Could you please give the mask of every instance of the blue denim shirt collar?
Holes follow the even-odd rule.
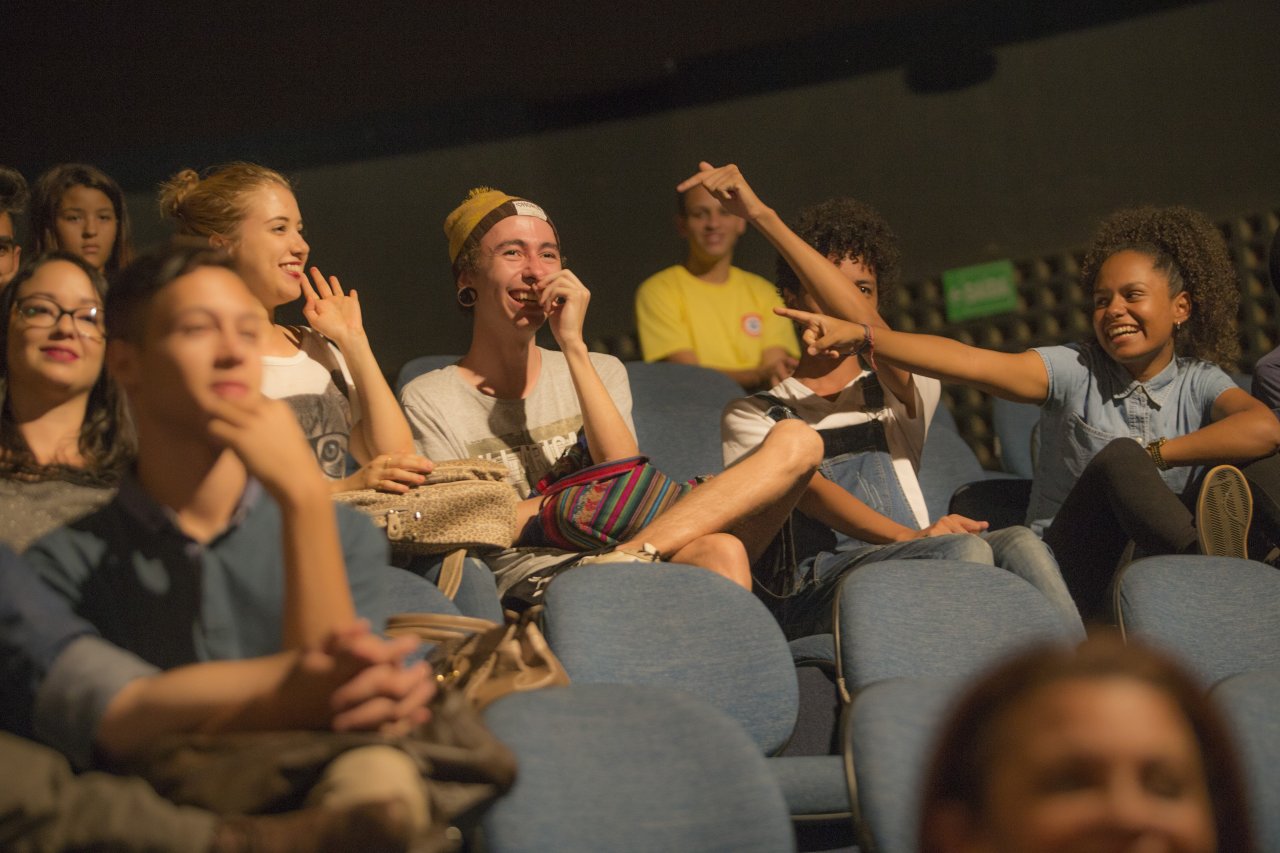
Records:
[[[135,472],[131,467],[121,479],[117,499],[119,505],[149,533],[156,534],[167,531],[185,539],[191,539],[182,530],[178,522],[177,514],[170,508],[159,503],[147,493],[138,480]],[[259,481],[250,476],[226,527],[214,539],[219,538],[242,523],[261,496],[263,489]]]
[[[1109,375],[1109,381],[1113,389],[1111,395],[1112,399],[1119,400],[1125,398],[1141,390],[1156,409],[1162,408],[1175,387],[1175,381],[1179,372],[1179,358],[1175,355],[1167,366],[1155,376],[1145,382],[1134,379],[1122,365],[1104,356],[1097,362],[1102,365]]]

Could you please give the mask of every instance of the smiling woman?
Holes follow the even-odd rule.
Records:
[[[302,215],[289,180],[277,171],[251,163],[232,163],[200,173],[184,169],[162,185],[159,200],[162,213],[175,221],[181,233],[201,238],[230,254],[234,268],[270,315],[281,306],[303,297],[307,326],[272,325],[265,344],[263,394],[290,403],[334,492],[370,487],[399,493],[423,482],[431,463],[411,452],[412,440],[408,425],[374,357],[363,326],[359,296],[354,289],[344,290],[336,276],[325,277],[314,265],[306,276],[310,247],[303,235]],[[361,468],[347,476],[347,455],[354,457]]]
[[[106,286],[102,275],[80,257],[55,251],[36,258],[0,295],[0,310],[5,318],[0,327],[0,541],[18,550],[50,529],[95,509],[109,498],[134,448],[121,398],[103,370],[104,342],[102,307]]]
[[[109,176],[94,166],[83,164],[61,164],[45,172],[35,183],[32,193],[31,227],[35,252],[40,253],[57,249],[81,257],[97,270],[112,276],[129,263],[133,256],[128,215],[120,186]]]

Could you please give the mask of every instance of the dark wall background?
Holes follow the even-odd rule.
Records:
[[[13,152],[0,155],[32,176],[49,163],[74,157],[98,162],[129,185],[131,211],[143,245],[166,232],[153,211],[152,186],[174,169],[236,158],[261,160],[295,175],[315,262],[361,292],[370,334],[388,373],[413,355],[461,351],[468,332],[453,304],[441,222],[473,185],[488,184],[540,201],[556,220],[571,266],[595,293],[588,331],[601,335],[632,328],[631,296],[638,281],[682,254],[671,223],[672,187],[703,159],[738,162],[761,194],[785,215],[829,195],[851,194],[878,206],[904,238],[908,278],[998,257],[1021,258],[1080,245],[1098,218],[1118,206],[1145,202],[1190,204],[1217,218],[1273,208],[1280,202],[1280,5],[1271,0],[1225,0],[1211,3],[1078,4],[992,3],[745,4],[736,18],[729,3],[704,5],[696,18],[678,2],[660,2],[635,21],[600,3],[589,28],[565,3],[548,3],[544,13],[495,3],[430,4],[431,25],[380,16],[373,6],[333,13],[322,32],[311,15],[226,22],[247,10],[232,3],[215,23],[190,12],[168,26],[138,33],[136,18],[113,24],[141,40],[101,55],[27,48],[40,85],[91,89],[66,98],[19,101]],[[750,234],[740,248],[740,265],[769,275],[773,257],[762,240]],[[19,23],[52,46],[50,5],[20,7]],[[280,53],[259,66],[256,85],[235,74],[236,58],[266,50]],[[120,64],[123,82],[94,91],[93,62]],[[92,132],[103,111],[115,111],[103,134]],[[362,32],[357,68],[348,42]]]

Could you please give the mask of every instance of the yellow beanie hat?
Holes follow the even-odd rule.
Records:
[[[446,217],[443,228],[448,240],[449,255],[455,277],[459,274],[458,261],[465,249],[478,243],[496,223],[510,216],[531,216],[546,221],[559,238],[554,225],[541,207],[534,203],[489,187],[478,187],[471,190],[464,201]]]

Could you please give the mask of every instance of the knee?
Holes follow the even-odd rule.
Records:
[[[1154,466],[1154,462],[1144,447],[1135,440],[1128,438],[1119,438],[1111,441],[1089,461],[1088,467],[1102,472],[1109,478],[1124,476],[1132,473],[1134,465],[1149,464]]]
[[[783,454],[787,464],[791,465],[797,473],[813,473],[822,462],[823,454],[823,444],[821,436],[804,422],[794,419],[779,421],[769,432],[765,441]]]
[[[738,537],[727,533],[714,533],[701,536],[683,550],[690,552],[691,556],[697,559],[697,564],[709,569],[748,589],[751,589],[750,561],[744,544]]]
[[[927,544],[927,549],[920,553],[931,560],[958,560],[962,562],[979,562],[984,565],[991,565],[993,561],[991,547],[980,537],[971,533],[947,533],[926,539],[916,539],[915,542]]]
[[[938,558],[990,565],[994,563],[992,548],[979,536],[972,534],[958,533],[934,538],[941,553],[937,554]]]
[[[1028,567],[1027,572],[1039,567],[1048,567],[1055,571],[1057,567],[1050,550],[1044,541],[1026,526],[1015,526],[1001,529],[992,534],[988,542],[992,547],[996,564],[1005,568]]]
[[[745,545],[738,537],[728,533],[719,532],[706,535],[700,538],[699,543],[706,550],[708,554],[718,562],[726,565],[735,564],[748,565],[749,561]]]

